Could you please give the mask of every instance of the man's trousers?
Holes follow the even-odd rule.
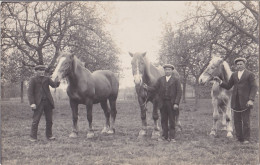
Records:
[[[164,100],[163,106],[160,110],[161,114],[161,123],[163,134],[162,132],[162,137],[166,139],[174,139],[175,137],[175,117],[176,113],[173,109],[173,106],[170,100]],[[169,126],[168,124],[169,122]]]
[[[52,136],[52,127],[53,123],[52,120],[53,110],[51,105],[49,101],[47,100],[42,100],[40,104],[38,105],[34,111],[33,116],[33,120],[31,130],[31,137],[35,139],[37,139],[37,135],[38,127],[41,117],[44,111],[46,122],[46,137],[48,138]]]

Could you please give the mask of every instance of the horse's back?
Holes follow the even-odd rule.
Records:
[[[92,73],[92,74],[95,84],[96,95],[97,97],[99,96],[101,97],[107,95],[105,96],[110,97],[116,99],[118,94],[119,87],[119,83],[118,79],[114,73],[108,70],[99,70]]]

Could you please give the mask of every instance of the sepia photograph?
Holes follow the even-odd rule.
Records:
[[[259,164],[259,49],[259,10],[260,2],[256,1],[15,1],[2,1],[1,6],[1,139],[1,147],[0,165],[143,165],[175,165],[218,164],[255,165]]]

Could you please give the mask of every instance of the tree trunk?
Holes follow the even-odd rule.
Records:
[[[186,103],[186,80],[184,80],[183,85],[183,90],[182,93],[183,91],[182,98],[182,103]]]
[[[25,81],[21,81],[21,103],[25,102],[24,101],[23,94],[24,96],[24,89],[23,91],[24,87],[23,89],[24,85],[23,86],[24,82]]]
[[[1,99],[5,98],[5,95],[4,86],[5,85],[1,84]]]
[[[199,82],[197,77],[196,79],[195,88],[195,104],[197,107],[199,96],[199,87],[198,89],[199,85],[198,87]]]

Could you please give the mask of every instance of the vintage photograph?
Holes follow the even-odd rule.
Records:
[[[259,165],[259,1],[26,1],[8,2],[1,2],[1,158],[0,164],[11,165],[138,165],[241,164]]]

